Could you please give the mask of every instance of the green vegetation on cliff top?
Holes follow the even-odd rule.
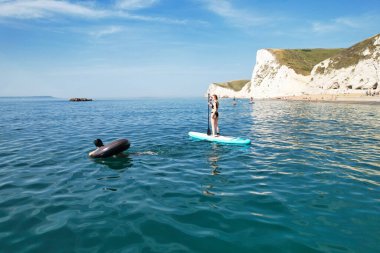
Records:
[[[313,67],[317,64],[326,59],[338,54],[345,49],[270,49],[268,50],[274,54],[281,65],[284,65],[294,70],[298,74],[305,75],[305,76],[309,75]]]
[[[380,45],[375,45],[375,41],[380,35],[380,33],[376,35],[356,44],[349,48],[343,50],[339,53],[331,58],[331,62],[328,67],[327,72],[333,69],[337,69],[346,68],[358,64],[362,60],[374,57],[379,60],[380,54],[374,55],[376,49]],[[365,54],[365,50],[367,53]]]
[[[250,80],[236,80],[232,81],[219,83],[213,83],[216,85],[224,88],[231,89],[237,92],[241,90],[246,84],[250,82]]]
[[[328,68],[320,67],[317,70],[318,73],[323,74],[332,70],[344,68],[358,64],[359,61],[373,56],[373,53],[376,49],[375,41],[380,35],[378,34],[372,37],[371,37],[348,48],[326,49],[269,49],[269,51],[273,53],[281,65],[285,65],[294,70],[297,74],[301,74],[306,76],[309,75],[314,66],[323,61],[329,58],[332,58]],[[368,49],[368,55],[363,53]],[[375,57],[380,57],[378,53]]]

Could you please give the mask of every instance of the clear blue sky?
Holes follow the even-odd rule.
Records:
[[[239,79],[250,79],[255,62],[256,51],[261,48],[323,48],[348,47],[364,39],[380,32],[380,0],[326,0],[310,1],[288,0],[97,0],[69,1],[71,0],[0,0],[0,96],[19,96],[50,95],[60,97],[89,97],[93,98],[112,97],[167,97],[202,96],[210,83]]]

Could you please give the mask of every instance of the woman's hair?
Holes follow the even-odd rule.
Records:
[[[219,106],[218,97],[216,94],[213,95],[214,101],[216,104],[216,108],[217,110]]]
[[[99,147],[104,146],[104,145],[101,139],[98,139],[94,140],[94,143],[96,147]]]

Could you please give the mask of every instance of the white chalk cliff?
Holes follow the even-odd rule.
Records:
[[[368,91],[380,91],[380,33],[355,45],[346,49],[339,49],[334,55],[320,62],[313,63],[307,71],[299,69],[302,64],[295,65],[295,67],[287,63],[295,60],[298,56],[290,60],[285,58],[289,55],[286,51],[297,51],[307,56],[307,52],[314,50],[284,50],[264,49],[258,50],[256,58],[256,64],[253,70],[251,81],[241,87],[233,89],[227,86],[214,83],[209,86],[207,93],[216,94],[222,97],[259,98],[271,98],[289,96],[323,94],[337,94],[358,93],[362,94]]]

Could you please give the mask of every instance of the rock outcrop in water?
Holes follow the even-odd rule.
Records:
[[[332,95],[347,94],[357,94],[378,95],[380,91],[380,33],[359,43],[347,49],[295,49],[291,50],[277,49],[262,49],[257,51],[256,64],[253,70],[251,81],[243,85],[237,90],[225,85],[218,83],[214,83],[210,85],[207,92],[213,94],[217,94],[223,97],[260,98],[271,98],[307,95],[328,94]]]
[[[93,101],[93,99],[85,98],[72,98],[68,101],[75,102],[82,102],[89,101]]]

